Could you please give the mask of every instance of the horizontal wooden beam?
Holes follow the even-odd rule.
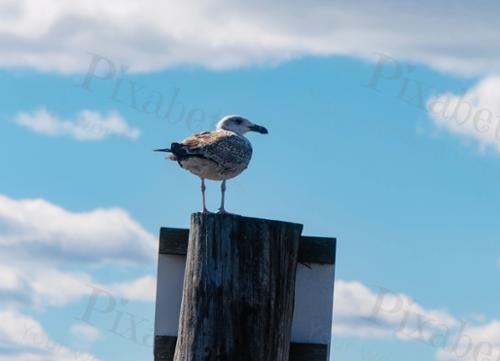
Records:
[[[301,236],[299,246],[298,262],[303,263],[330,264],[335,264],[336,252],[336,238],[322,237]],[[162,227],[160,230],[160,241],[159,252],[160,254],[183,255],[187,255],[187,249],[189,233],[188,229]]]
[[[327,361],[327,344],[322,344],[291,343],[290,348],[290,352],[289,361]],[[174,355],[177,337],[173,336],[155,336],[154,353],[154,361],[173,361]]]

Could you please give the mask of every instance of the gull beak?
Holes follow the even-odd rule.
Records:
[[[253,124],[255,125],[250,126],[249,129],[250,131],[254,131],[263,134],[268,134],[268,130],[264,127],[257,125]]]
[[[170,152],[170,149],[169,148],[166,148],[162,149],[157,149],[153,151],[162,152]]]

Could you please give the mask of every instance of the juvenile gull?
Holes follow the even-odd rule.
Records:
[[[241,116],[232,115],[223,117],[218,123],[215,131],[198,133],[187,138],[180,142],[175,142],[171,144],[170,148],[158,149],[156,151],[173,153],[167,158],[176,161],[183,168],[200,177],[201,181],[202,207],[203,212],[207,212],[205,201],[205,179],[221,181],[221,204],[218,213],[225,213],[224,203],[225,199],[226,180],[236,177],[248,167],[252,154],[252,147],[248,139],[243,135],[247,132],[252,131],[264,134],[268,133],[267,128],[254,124]]]

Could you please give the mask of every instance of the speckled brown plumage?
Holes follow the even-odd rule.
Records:
[[[252,153],[252,148],[250,142],[243,136],[231,131],[222,130],[218,130],[213,132],[205,132],[193,135],[178,143],[173,143],[171,147],[172,155],[170,159],[178,161],[182,167],[203,178],[218,180],[230,179],[240,174],[248,165],[251,159]]]

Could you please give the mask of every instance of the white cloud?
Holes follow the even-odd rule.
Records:
[[[156,278],[149,276],[145,276],[135,280],[124,282],[120,282],[112,284],[105,286],[108,292],[112,293],[113,295],[132,300],[149,301],[154,301],[156,297]]]
[[[482,150],[490,148],[500,153],[500,76],[490,76],[483,79],[476,85],[462,94],[445,93],[430,98],[427,103],[428,113],[438,127],[463,138],[477,142]]]
[[[144,229],[123,210],[119,208],[99,209],[83,212],[72,212],[41,199],[14,200],[0,194],[0,253],[12,257],[16,255],[35,254],[38,260],[48,260],[66,263],[77,262],[92,263],[128,261],[139,262],[151,262],[155,259],[156,251],[156,238]]]
[[[335,286],[334,335],[382,338],[393,337],[407,340],[411,339],[424,340],[443,327],[452,328],[459,323],[450,315],[446,311],[440,310],[426,309],[419,305],[407,295],[392,293],[384,289],[374,292],[361,283],[338,280]],[[422,318],[426,320],[423,328],[419,330],[419,322]]]
[[[14,310],[2,310],[0,313],[0,361],[66,361],[70,360],[91,361],[98,361],[98,359],[87,353],[74,351],[50,339],[40,324],[35,320]]]
[[[95,289],[103,290],[111,297],[125,299],[132,301],[153,302],[156,296],[156,279],[148,275],[119,282],[103,283],[94,279],[84,272],[69,272],[60,270],[55,267],[47,267],[47,265],[23,265],[22,267],[12,264],[0,266],[0,271],[8,276],[0,276],[0,305],[12,307],[29,306],[38,309],[43,309],[48,306],[57,307],[76,301],[93,293]],[[9,277],[16,282],[11,283]]]
[[[146,231],[125,212],[120,209],[100,209],[78,213],[69,211],[43,200],[16,200],[0,195],[0,361],[65,361],[69,360],[98,361],[88,353],[74,351],[51,340],[37,321],[18,311],[26,307],[41,313],[45,308],[62,306],[86,297],[93,297],[97,292],[119,300],[150,302],[155,298],[155,278],[149,275],[117,282],[101,282],[84,271],[105,261],[107,267],[127,265],[131,262],[148,264],[155,259],[155,238]],[[69,328],[77,346],[86,348],[99,339],[100,332],[91,326],[75,323]],[[70,271],[76,268],[81,271]]]
[[[377,52],[390,54],[398,58],[427,64],[437,69],[467,74],[476,74],[499,70],[500,48],[495,46],[500,27],[496,17],[498,5],[493,2],[461,3],[459,7],[427,0],[411,3],[392,0],[383,3],[370,1],[312,1],[298,0],[282,2],[220,0],[215,2],[192,0],[179,2],[151,0],[126,0],[65,2],[60,0],[3,0],[0,10],[0,67],[25,67],[46,71],[72,72],[85,71],[88,66],[87,52],[102,54],[117,62],[129,65],[132,71],[149,71],[182,64],[193,64],[214,68],[226,68],[250,65],[275,63],[302,56],[347,55],[367,59]],[[457,29],[468,29],[456,36]]]
[[[17,273],[12,269],[4,265],[0,265],[0,292],[6,292],[18,289],[22,287],[22,282]]]
[[[422,342],[435,350],[436,359],[443,361],[459,361],[496,360],[500,358],[500,321],[496,320],[476,320],[472,324],[452,316],[445,310],[426,309],[404,294],[392,293],[384,289],[373,291],[360,283],[340,280],[336,282],[333,332],[335,336],[351,336],[365,338],[390,339],[395,338],[406,342],[413,341]]]
[[[490,360],[498,360],[500,357],[500,321],[494,320],[490,322],[479,326],[473,326],[465,327],[462,331],[456,338],[452,346],[445,349],[439,349],[436,354],[439,361],[452,361],[456,360],[475,361],[481,360],[485,361]]]
[[[61,119],[50,113],[46,109],[42,108],[30,113],[22,112],[17,114],[15,118],[16,123],[37,133],[55,137],[58,136],[68,136],[80,141],[95,141],[104,139],[110,136],[119,136],[131,139],[137,139],[141,132],[135,128],[131,128],[123,118],[117,112],[112,112],[105,116],[97,112],[89,110],[83,110],[78,113],[75,120],[67,120]]]
[[[96,341],[100,336],[100,331],[96,328],[90,325],[82,323],[78,323],[71,326],[70,331],[73,336],[78,340],[83,341],[83,343],[92,343]]]
[[[105,289],[114,296],[137,301],[152,301],[155,297],[155,279],[149,275],[130,280],[105,284],[94,279],[82,270],[81,272],[68,271],[67,267],[100,265],[104,263],[109,266],[126,263],[149,264],[156,260],[156,238],[145,230],[122,209],[98,209],[86,212],[71,212],[41,199],[17,200],[0,195],[0,304],[14,306],[34,306],[41,309],[47,306],[60,306],[79,299],[92,293],[94,287]]]
[[[32,291],[32,302],[39,308],[46,306],[60,306],[80,298],[90,293],[92,281],[90,277],[84,273],[76,273],[62,272],[54,268],[45,270],[37,269],[37,274],[33,276],[26,274],[25,276],[28,281]]]

